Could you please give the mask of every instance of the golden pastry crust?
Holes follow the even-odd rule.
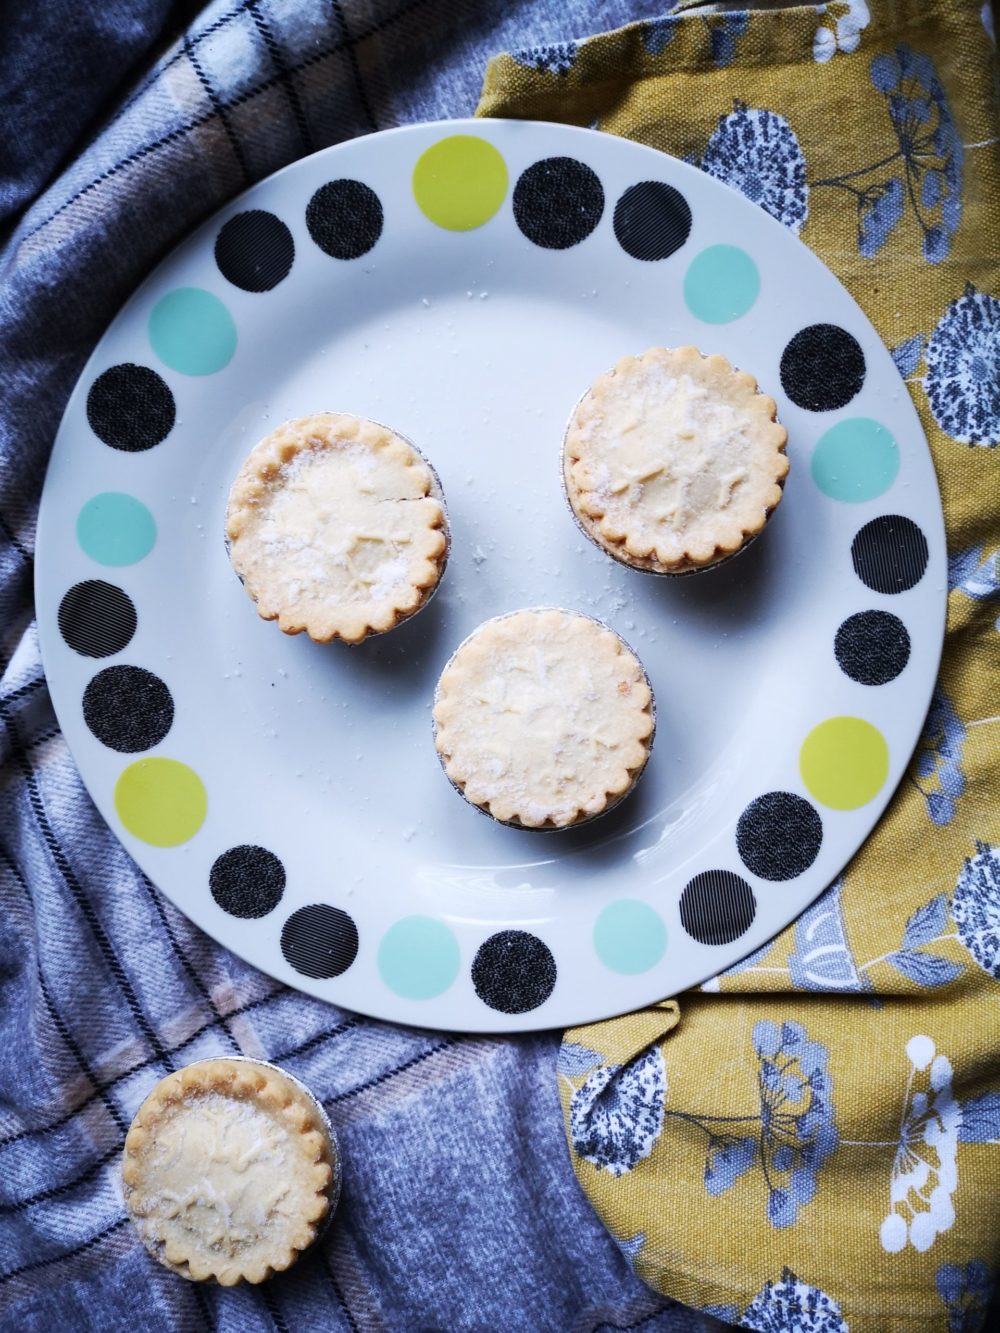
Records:
[[[759,390],[756,380],[717,354],[705,356],[691,346],[672,349],[653,347],[639,357],[627,356],[594,382],[575,408],[564,438],[563,468],[567,499],[583,531],[614,558],[639,569],[665,574],[684,573],[712,565],[737,552],[760,532],[780,500],[789,465],[785,450],[788,432],[776,420],[776,402]]]
[[[146,1098],[133,1120],[125,1142],[122,1171],[126,1207],[146,1247],[163,1264],[191,1281],[213,1279],[226,1287],[244,1280],[255,1284],[289,1267],[316,1238],[336,1202],[339,1185],[339,1160],[322,1112],[303,1088],[275,1068],[249,1060],[220,1058],[198,1062],[164,1077]]]
[[[441,674],[434,705],[435,743],[448,777],[468,801],[500,821],[534,829],[569,827],[602,814],[632,790],[648,759],[654,732],[653,695],[644,670],[636,655],[613,631],[584,615],[559,609],[539,608],[515,612],[485,622],[460,646]]]
[[[347,414],[321,413],[286,422],[261,441],[245,460],[230,490],[226,527],[231,562],[263,619],[276,620],[286,634],[306,633],[320,643],[337,638],[356,644],[371,634],[387,632],[422,608],[443,574],[448,549],[447,520],[441,491],[434,472],[413,446],[385,426]]]

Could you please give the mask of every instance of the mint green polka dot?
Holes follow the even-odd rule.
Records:
[[[860,502],[879,497],[893,484],[899,468],[899,452],[895,441],[889,431],[877,421],[861,417],[842,420],[827,430],[819,440],[811,460],[811,471],[814,482],[823,493],[833,499],[846,502]]]
[[[704,322],[714,324],[730,322],[746,314],[756,301],[760,288],[759,272],[753,259],[743,250],[735,246],[720,244],[703,249],[694,259],[688,269],[684,283],[684,295],[687,306],[694,316]]]
[[[595,922],[593,934],[594,946],[599,958],[610,970],[625,974],[639,974],[654,966],[664,954],[667,944],[667,932],[663,920],[653,908],[638,900],[621,899],[612,903],[602,911]]]
[[[176,289],[162,298],[152,310],[149,320],[149,339],[154,352],[165,365],[181,373],[194,376],[213,374],[224,368],[233,357],[237,343],[236,326],[228,309],[218,297],[200,288],[186,287]]]
[[[398,995],[415,1000],[429,999],[439,995],[450,987],[458,975],[460,960],[458,943],[451,930],[439,920],[424,915],[413,915],[397,921],[383,936],[378,953],[378,969],[385,984]]]
[[[152,550],[156,540],[156,523],[148,507],[127,493],[105,492],[92,497],[81,509],[77,521],[76,530],[79,546],[91,559],[104,566],[126,566],[141,560]]]

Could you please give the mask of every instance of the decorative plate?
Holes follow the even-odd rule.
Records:
[[[647,1004],[719,973],[788,924],[835,877],[870,832],[903,773],[929,703],[945,616],[945,546],[939,497],[925,437],[890,355],[852,298],[804,244],[747,199],[694,168],[621,138],[558,125],[484,120],[417,126],[354,140],[295,163],[234,201],[168,257],[117,317],[90,360],[65,412],[46,482],[38,534],[37,605],[47,674],[60,722],[95,803],[141,867],[199,927],[260,968],[307,992],[376,1017],[442,1028],[497,1032],[581,1023]],[[447,497],[454,544],[441,592],[415,620],[353,649],[285,636],[258,616],[227,561],[222,525],[229,484],[251,445],[284,419],[327,409],[369,416],[408,435],[437,467]],[[605,557],[577,530],[560,489],[561,438],[571,409],[592,378],[627,352],[687,343],[725,355],[777,398],[792,467],[783,502],[758,541],[719,569],[671,580],[634,572]],[[638,790],[610,815],[578,830],[536,834],[497,825],[462,801],[438,766],[429,714],[436,679],[455,646],[484,618],[530,605],[564,605],[604,619],[639,652],[657,694],[657,741]]]

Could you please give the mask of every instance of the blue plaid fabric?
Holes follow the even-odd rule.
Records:
[[[191,927],[136,868],[91,805],[56,725],[42,673],[31,596],[34,529],[46,460],[67,396],[88,354],[123,300],[176,241],[240,189],[302,155],[345,138],[411,121],[470,114],[476,103],[485,59],[497,50],[549,43],[654,13],[663,4],[621,0],[491,0],[238,0],[205,8],[159,0],[28,0],[0,12],[0,873],[0,1328],[19,1330],[407,1330],[670,1330],[707,1328],[713,1322],[665,1302],[638,1283],[578,1189],[567,1160],[554,1074],[556,1035],[488,1041],[402,1029],[348,1014],[274,984]],[[146,1256],[123,1212],[117,1165],[129,1121],[156,1078],[197,1058],[231,1052],[275,1060],[306,1081],[324,1101],[340,1133],[345,1157],[344,1197],[324,1243],[292,1272],[258,1289],[223,1289],[184,1282]]]

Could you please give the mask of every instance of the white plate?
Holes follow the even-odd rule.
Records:
[[[296,163],[237,199],[169,257],[120,313],[90,360],[65,412],[45,486],[38,539],[37,606],[48,679],[61,724],[95,803],[143,869],[209,935],[288,984],[373,1016],[434,1027],[486,1031],[576,1024],[647,1004],[718,973],[788,924],[836,875],[870,832],[903,773],[929,701],[945,624],[945,546],[939,496],[925,438],[887,349],[845,289],[793,235],[740,195],[685,164],[620,138],[557,125],[484,121],[418,126],[354,140]],[[414,621],[354,649],[285,636],[258,617],[226,560],[222,532],[228,486],[248,448],[282,420],[328,408],[390,422],[431,457],[447,494],[454,544],[442,591]],[[757,543],[720,569],[674,580],[635,573],[609,560],[576,529],[560,489],[560,442],[567,416],[589,380],[626,353],[683,342],[721,353],[759,378],[789,430],[791,470],[783,503]],[[461,800],[438,766],[429,713],[436,678],[455,645],[485,618],[523,606],[558,604],[604,618],[640,653],[656,692],[659,732],[638,790],[613,813],[582,830],[544,834],[499,827]]]

